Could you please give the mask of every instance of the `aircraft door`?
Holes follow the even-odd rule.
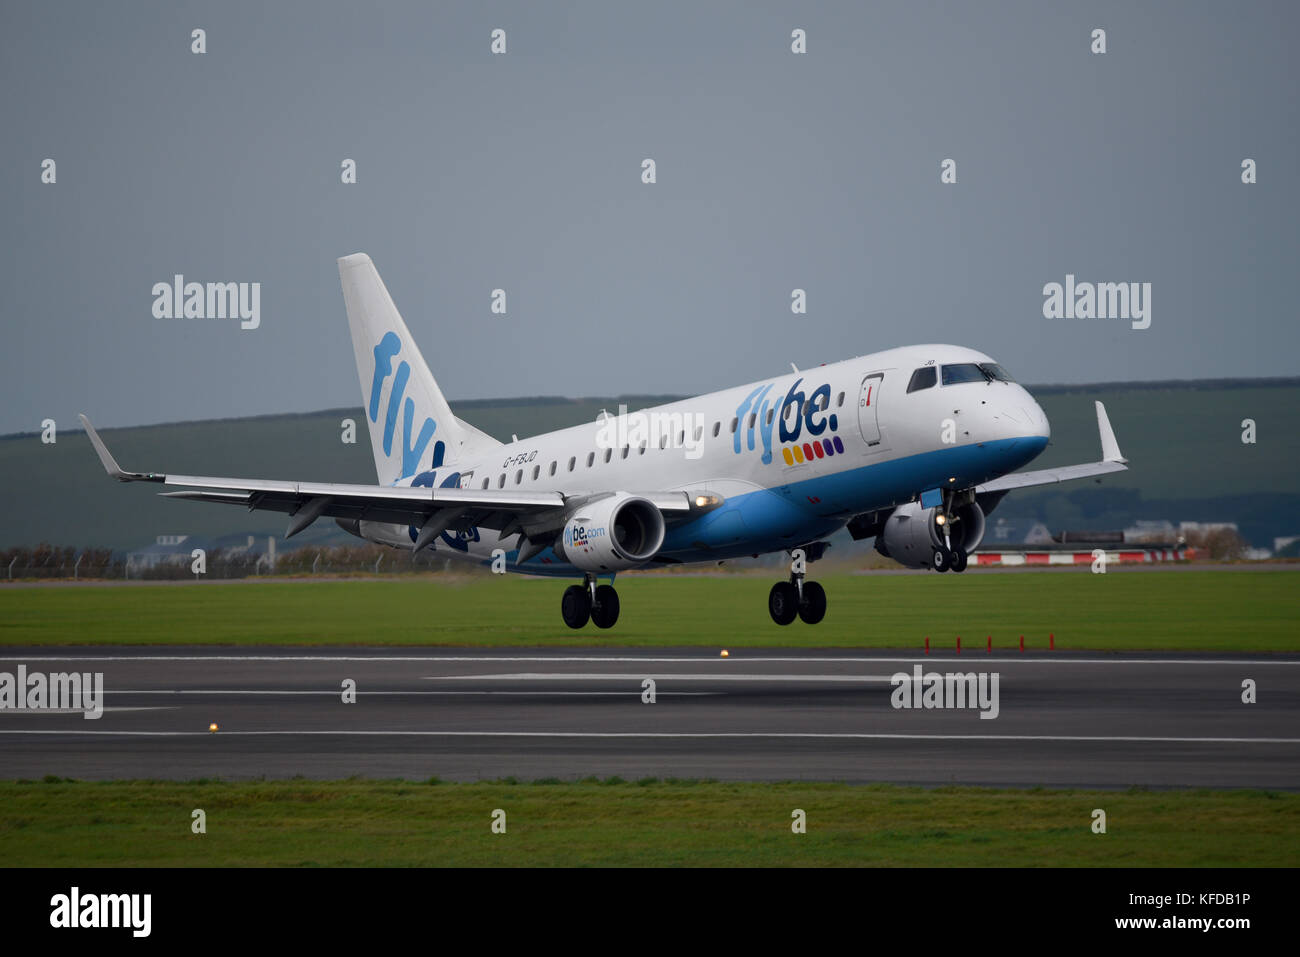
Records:
[[[870,451],[880,447],[881,441],[878,413],[880,392],[883,381],[883,371],[865,376],[861,386],[858,405],[858,415],[860,431]]]

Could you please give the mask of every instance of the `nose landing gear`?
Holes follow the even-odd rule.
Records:
[[[599,628],[606,629],[612,627],[618,620],[620,609],[619,597],[612,585],[597,585],[595,576],[587,574],[582,585],[572,585],[563,592],[561,611],[565,624],[574,629],[582,629],[589,620]]]
[[[792,553],[790,581],[778,582],[770,589],[768,603],[769,613],[775,623],[783,626],[791,624],[797,617],[807,624],[818,624],[824,617],[827,606],[827,597],[823,588],[817,581],[805,581],[806,557],[803,549],[795,549]]]
[[[964,571],[968,565],[968,555],[964,547],[952,545],[954,523],[961,524],[959,515],[953,508],[954,497],[949,493],[945,493],[944,503],[936,517],[937,530],[942,540],[942,544],[934,550],[931,567],[938,572],[945,572],[949,570],[959,573]],[[966,540],[963,534],[960,540]]]
[[[932,558],[932,568],[938,572],[945,572],[950,570],[959,573],[965,570],[968,566],[969,556],[963,548],[958,546],[950,549],[946,547],[935,549]]]

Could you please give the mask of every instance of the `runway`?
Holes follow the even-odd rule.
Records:
[[[76,713],[0,710],[0,775],[6,778],[309,778],[363,777],[462,780],[503,778],[664,777],[1113,788],[1174,786],[1300,788],[1300,656],[967,652],[962,655],[803,649],[736,650],[727,658],[699,649],[257,649],[143,648],[3,649],[0,672],[103,672],[105,712],[97,721]],[[925,672],[998,674],[997,718],[981,718],[979,708],[895,709],[891,676],[919,664]],[[1244,679],[1257,683],[1257,704],[1242,703]],[[356,703],[343,703],[344,681],[355,681]],[[654,703],[644,702],[646,678],[654,680]]]

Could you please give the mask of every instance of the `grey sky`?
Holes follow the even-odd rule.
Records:
[[[334,260],[353,251],[370,252],[448,397],[698,392],[910,342],[947,341],[983,348],[1027,383],[1295,374],[1297,230],[1297,5],[1286,3],[458,3],[6,3],[0,9],[0,212],[4,233],[0,432],[35,430],[45,416],[69,427],[82,409],[106,426],[348,406],[360,400]],[[151,286],[178,273],[191,280],[262,282],[262,328],[250,332],[228,322],[153,319]],[[1081,280],[1152,282],[1153,325],[1042,318],[1042,286],[1070,272]],[[492,288],[507,290],[508,316],[489,314]],[[792,288],[807,289],[809,315],[790,314]],[[344,157],[358,161],[358,185],[338,182]],[[1242,158],[1258,161],[1258,185],[1240,184]],[[508,54],[490,55],[489,32],[507,30]],[[1107,54],[1088,52],[1092,28],[1107,29]],[[940,185],[939,163],[956,159],[958,184]],[[790,53],[790,31],[807,29],[808,54]],[[207,54],[190,53],[192,28],[207,29]],[[40,184],[43,158],[57,160],[58,184]],[[643,158],[657,160],[658,184],[639,182]]]

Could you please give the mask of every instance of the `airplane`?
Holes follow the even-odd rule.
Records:
[[[426,549],[499,570],[581,579],[562,592],[561,617],[570,628],[614,626],[620,609],[613,578],[622,571],[789,552],[792,571],[769,592],[768,611],[775,624],[819,623],[827,610],[825,589],[806,575],[807,564],[823,558],[831,534],[845,527],[856,541],[874,536],[877,551],[907,566],[962,572],[984,536],[986,517],[1009,491],[1118,472],[1127,468],[1102,402],[1095,402],[1102,460],[1040,471],[1017,472],[1042,452],[1051,437],[1047,418],[1030,393],[984,352],[953,345],[907,346],[791,373],[636,412],[603,413],[596,422],[503,443],[454,416],[369,256],[360,252],[337,260],[378,481],[369,485],[127,472],[121,469],[86,416],[80,418],[105,471],[115,479],[186,487],[162,496],[288,513],[287,539],[326,516],[355,537],[416,553]]]

